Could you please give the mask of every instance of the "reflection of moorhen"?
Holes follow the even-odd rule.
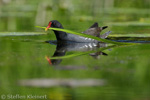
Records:
[[[90,51],[95,50],[102,47],[107,47],[107,44],[105,43],[80,43],[70,42],[66,41],[68,42],[64,42],[60,41],[62,42],[56,41],[45,41],[48,43],[52,44],[57,45],[56,50],[52,57],[58,57],[65,56],[66,52],[69,51]],[[107,54],[100,51],[97,51],[99,52],[88,54],[94,58],[98,58],[99,55],[107,55]],[[53,65],[57,65],[63,60],[61,59],[52,59],[51,61]]]
[[[58,41],[61,41],[59,40],[63,41],[67,41],[82,42],[92,42],[96,43],[100,41],[98,41],[90,38],[87,38],[80,36],[72,34],[70,34],[65,32],[59,31],[55,31],[54,29],[54,32]],[[98,23],[94,23],[89,29],[81,33],[83,33],[91,35],[102,38],[105,38],[109,35],[110,31],[105,33],[106,34],[100,35],[100,32],[104,29],[108,27],[106,26],[102,27],[98,27]],[[53,21],[50,21],[46,29],[44,30],[49,30],[47,29],[51,27],[58,28],[62,28],[63,30],[63,26],[56,20],[51,20]]]

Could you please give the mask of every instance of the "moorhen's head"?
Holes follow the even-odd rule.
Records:
[[[63,28],[63,27],[60,22],[57,21],[57,20],[54,20],[50,21],[48,25],[45,29],[46,32],[50,27],[57,28]]]

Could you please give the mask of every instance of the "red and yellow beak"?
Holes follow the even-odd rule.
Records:
[[[50,23],[48,25],[45,29],[46,32],[51,26],[52,22],[48,22]]]
[[[51,66],[52,64],[51,59],[47,56],[45,56],[46,59]]]

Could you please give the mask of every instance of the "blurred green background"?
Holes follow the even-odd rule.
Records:
[[[149,26],[150,20],[149,15],[150,17],[149,7],[150,9],[150,1],[148,0],[121,0],[123,1],[117,0],[95,0],[89,1],[91,0],[75,0],[77,1],[71,0],[1,0],[0,3],[0,31],[37,31],[34,26],[46,26],[50,20],[54,20],[55,19],[59,21],[64,24],[64,26],[70,29],[79,30],[83,30],[84,27],[88,27],[91,23],[95,22],[99,22],[100,25],[109,25],[110,29],[112,26],[114,30],[123,33],[122,31],[118,31],[124,28],[127,32],[130,28],[130,32],[133,32],[133,28],[137,27],[137,32],[141,32],[141,33],[149,31],[149,28],[146,26]],[[136,26],[140,26],[140,28],[138,27]],[[119,27],[122,26],[124,27]]]
[[[23,35],[26,33],[30,34],[45,33],[43,29],[39,29],[34,26],[46,26],[50,20],[57,20],[61,22],[66,29],[68,29],[79,32],[83,31],[95,22],[98,22],[100,26],[106,25],[110,27],[104,31],[112,30],[112,34],[116,34],[120,35],[123,34],[127,35],[134,34],[134,36],[144,34],[150,34],[150,0],[0,0],[0,95],[2,100],[3,100],[2,95],[5,95],[7,97],[8,94],[16,95],[17,94],[25,96],[30,94],[35,95],[46,95],[48,100],[121,100],[150,100],[150,67],[149,56],[150,44],[143,44],[130,46],[126,46],[114,48],[110,50],[103,51],[109,55],[107,56],[101,56],[100,59],[93,59],[91,56],[87,55],[66,59],[64,59],[59,66],[49,65],[44,56],[52,56],[57,46],[44,43],[44,41],[49,40],[55,40],[55,36],[52,31],[49,31],[47,35],[31,35],[19,36],[18,33]],[[44,79],[65,79],[82,80],[86,79],[105,80],[106,82],[105,84],[97,86],[83,86],[79,87],[65,86],[45,87],[47,88],[40,87],[30,86],[32,87],[24,86],[20,86],[18,83],[19,80],[28,79]],[[66,54],[72,54],[77,52],[71,51]],[[36,99],[30,98],[30,100],[39,100],[41,99]],[[21,100],[29,100],[25,98]],[[12,34],[9,37],[7,34]],[[69,67],[72,69],[66,69]],[[6,34],[5,36],[2,35]]]

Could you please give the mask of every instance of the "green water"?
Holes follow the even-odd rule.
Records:
[[[150,90],[149,85],[149,80],[150,76],[149,71],[149,54],[150,44],[141,44],[130,46],[115,47],[110,50],[104,50],[103,52],[107,53],[107,56],[101,55],[99,59],[95,59],[91,56],[87,55],[80,56],[63,59],[61,63],[57,66],[49,65],[44,56],[52,56],[55,50],[56,50],[56,46],[43,42],[47,40],[52,40],[55,38],[53,34],[49,35],[31,36],[16,36],[0,37],[0,47],[1,45],[0,54],[0,81],[1,95],[3,94],[9,97],[8,93],[9,94],[16,96],[17,93],[21,96],[31,95],[46,95],[48,99],[57,100],[74,100],[78,99],[82,100],[111,99],[125,99],[123,100],[129,99],[133,100],[134,99],[149,99]],[[19,86],[18,81],[24,79],[44,79],[42,78],[62,79],[73,79],[77,80],[92,79],[101,79],[106,81],[106,83],[102,85],[96,86],[83,86],[79,87],[63,86],[57,86],[46,88],[38,87],[34,87]],[[77,53],[78,52],[72,51],[65,53],[69,54]],[[66,66],[72,67],[69,70]]]

